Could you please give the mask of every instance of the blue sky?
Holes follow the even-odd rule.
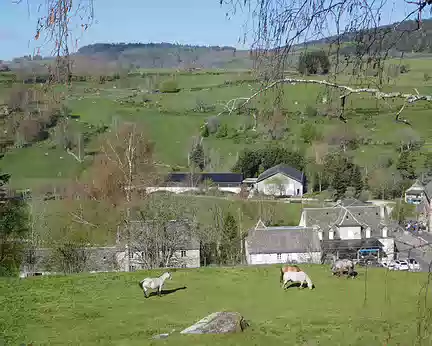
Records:
[[[243,37],[243,31],[242,27],[247,18],[245,14],[238,13],[231,19],[226,18],[226,7],[221,8],[218,0],[158,0],[154,1],[146,0],[95,0],[95,16],[98,23],[88,29],[79,41],[80,46],[92,43],[103,42],[173,42],[206,45],[227,45],[242,48],[238,41],[239,37]],[[35,34],[38,12],[37,4],[45,2],[42,0],[30,0],[30,12],[25,1],[19,5],[13,4],[11,0],[0,0],[0,58],[5,60],[14,57],[32,54],[40,42],[35,42],[33,38]],[[45,46],[41,48],[41,55],[48,55],[52,47]]]
[[[248,47],[238,43],[239,38],[243,38],[244,31],[243,26],[248,17],[245,13],[238,13],[229,20],[226,16],[227,7],[221,8],[218,0],[122,0],[95,0],[95,15],[98,23],[87,30],[78,43],[79,46],[100,42],[172,42],[207,45],[228,45],[240,48]],[[19,56],[37,53],[37,47],[44,38],[36,42],[33,38],[35,34],[38,12],[37,5],[46,1],[42,0],[28,0],[31,9],[28,8],[25,0],[19,5],[13,4],[11,0],[0,0],[0,59],[9,59]],[[401,20],[407,11],[414,9],[402,0],[392,0],[387,5],[385,14],[387,18],[383,18],[383,23]],[[45,56],[50,54],[52,46],[46,45],[40,48],[40,53]]]

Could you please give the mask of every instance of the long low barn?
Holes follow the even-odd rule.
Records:
[[[248,264],[254,265],[259,264],[269,264],[294,262],[301,263],[320,263],[321,259],[321,252],[320,241],[317,234],[312,228],[308,228],[295,226],[287,226],[283,227],[268,227],[256,228],[250,231],[245,243],[246,256]]]

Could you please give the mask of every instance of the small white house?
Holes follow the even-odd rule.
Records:
[[[316,232],[311,228],[300,227],[296,226],[272,227],[264,227],[252,229],[245,241],[245,248],[247,263],[251,265],[285,263],[320,263],[321,257],[321,252],[320,241]]]
[[[405,191],[405,203],[412,204],[420,204],[425,196],[425,187],[417,180],[412,186]]]
[[[267,170],[260,174],[254,186],[254,188],[257,192],[265,195],[282,196],[297,196],[301,197],[305,191],[305,178],[304,174],[296,169],[283,164],[279,164]]]

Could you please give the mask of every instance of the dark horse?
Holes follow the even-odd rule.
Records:
[[[347,275],[347,279],[349,277],[354,278],[356,273],[354,270],[354,262],[351,260],[347,259],[343,259],[341,260],[336,260],[332,266],[331,268],[332,274],[337,276],[339,277],[342,275]]]

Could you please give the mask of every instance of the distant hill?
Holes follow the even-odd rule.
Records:
[[[400,55],[400,53],[432,53],[432,19],[426,19],[422,21],[420,30],[418,30],[418,23],[413,20],[381,26],[375,29],[347,33],[339,37],[333,36],[317,40],[307,42],[306,46],[311,47],[319,45],[325,45],[334,44],[338,42],[343,44],[340,50],[340,54],[354,54],[358,51],[364,52],[367,48],[370,51],[390,51],[390,55]],[[305,45],[300,45],[296,47],[298,49]]]
[[[139,68],[147,69],[156,68],[222,68],[245,69],[250,68],[254,65],[249,51],[227,46],[209,46],[187,45],[168,43],[97,43],[81,47],[75,55],[78,60],[87,61],[98,64],[108,64],[112,66],[121,66],[128,69]],[[343,55],[354,55],[359,52],[364,54],[365,50],[375,52],[381,50],[389,51],[388,57],[399,56],[403,53],[432,53],[432,19],[424,19],[421,24],[421,30],[415,30],[419,27],[416,21],[407,21],[399,24],[396,30],[393,29],[397,23],[383,26],[373,30],[366,30],[347,33],[339,37],[333,36],[308,42],[294,47],[295,51],[299,52],[305,49],[324,48],[330,44],[341,43],[339,53]],[[8,65],[12,68],[23,68],[23,66],[33,66],[49,63],[50,58],[34,57],[27,56],[15,59]],[[290,64],[297,64],[295,58]]]
[[[126,67],[141,68],[175,68],[188,67],[211,68],[223,68],[227,67],[238,68],[249,68],[253,65],[249,57],[249,52],[235,49],[237,48],[226,46],[204,46],[184,45],[168,43],[120,43],[116,44],[102,43],[98,43],[82,47],[78,50],[77,55],[95,58],[109,62],[116,62],[121,65]]]
[[[98,43],[79,48],[77,55],[96,58],[109,62],[115,62],[129,68],[185,68],[189,67],[212,68],[251,68],[253,64],[249,51],[241,50],[227,46],[206,46],[184,45],[168,43],[120,43],[116,44]],[[382,26],[376,29],[347,33],[338,38],[333,36],[318,40],[310,41],[303,45],[299,45],[294,48],[298,51],[306,48],[322,47],[330,44],[341,43],[340,54],[353,55],[359,52],[370,51],[389,50],[389,56],[398,56],[402,53],[432,53],[432,19],[424,19],[421,24],[421,30],[415,30],[419,27],[416,21],[409,21]],[[396,24],[398,29],[393,30]]]

